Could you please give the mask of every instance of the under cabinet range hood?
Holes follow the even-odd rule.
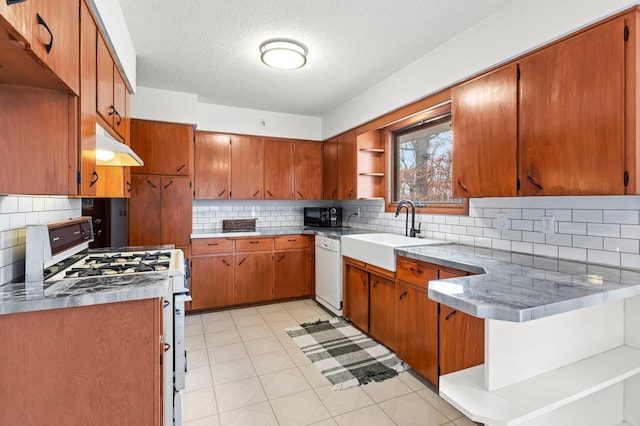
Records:
[[[116,140],[98,124],[96,126],[96,164],[103,166],[143,166],[144,162],[129,146]]]

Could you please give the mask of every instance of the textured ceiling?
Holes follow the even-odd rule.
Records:
[[[137,85],[198,94],[201,102],[302,115],[321,116],[422,56],[435,47],[502,8],[514,0],[189,0],[185,1],[153,0],[119,0],[137,53]],[[270,38],[288,38],[298,40],[309,49],[307,66],[293,71],[278,71],[261,64],[258,45]]]

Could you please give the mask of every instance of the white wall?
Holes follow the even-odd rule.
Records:
[[[627,0],[518,0],[450,40],[394,74],[322,117],[322,138],[327,139],[340,133],[447,87],[454,83],[562,36],[579,28],[640,2]]]

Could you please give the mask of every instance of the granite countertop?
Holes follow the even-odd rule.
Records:
[[[107,276],[98,276],[51,281],[26,283],[7,283],[0,286],[0,315],[43,310],[128,301],[164,297],[169,289],[170,275],[167,271]],[[91,249],[88,253],[139,251],[153,251],[174,249],[174,245],[163,245],[159,246],[146,246]]]
[[[395,254],[469,272],[476,275],[433,281],[429,283],[429,298],[479,318],[523,322],[558,314],[611,301],[640,295],[640,270],[613,267],[469,246],[452,244],[454,245],[410,247],[397,249]]]
[[[354,234],[371,233],[371,231],[353,228],[341,227],[336,228],[322,227],[268,227],[264,228],[259,228],[255,231],[240,231],[228,232],[221,229],[217,229],[212,232],[200,232],[191,234],[191,239],[212,238],[230,238],[260,236],[272,236],[300,234],[319,235],[339,238],[340,236]]]

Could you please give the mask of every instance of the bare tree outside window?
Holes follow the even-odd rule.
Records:
[[[452,137],[450,116],[406,129],[400,130],[394,133],[395,159],[395,201],[409,199],[422,204],[461,204],[463,199],[451,197],[451,157]]]

